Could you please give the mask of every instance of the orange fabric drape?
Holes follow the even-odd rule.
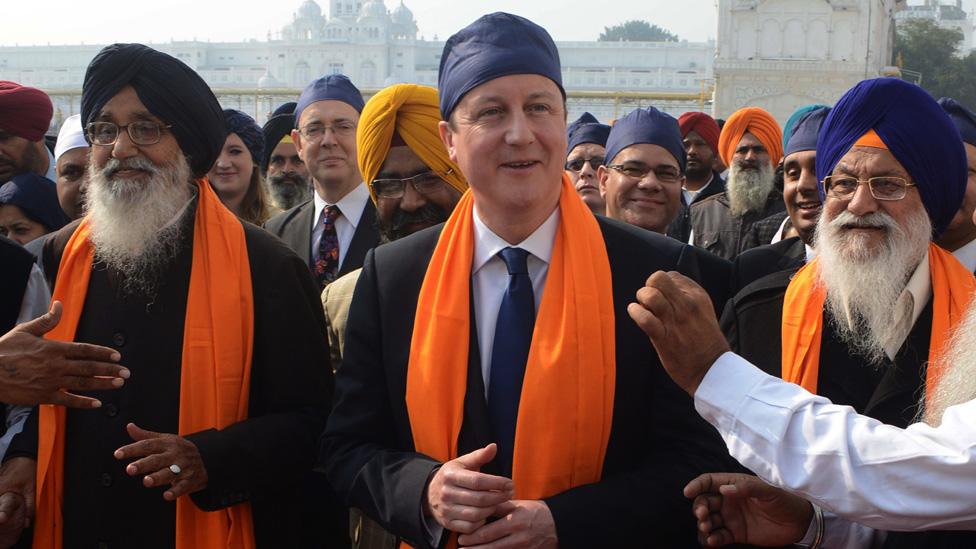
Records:
[[[519,499],[540,499],[580,485],[600,480],[611,427],[615,384],[615,331],[611,273],[605,244],[596,219],[579,199],[564,174],[559,204],[560,220],[526,366],[516,428],[513,464],[514,495]],[[458,457],[457,443],[462,423],[468,364],[470,325],[470,280],[474,247],[473,202],[470,191],[463,196],[440,236],[420,291],[410,351],[407,378],[406,402],[416,450],[444,462]]]
[[[222,429],[247,417],[254,323],[252,285],[245,237],[241,222],[220,203],[206,179],[197,182],[199,196],[194,225],[192,263],[183,341],[179,419],[179,434],[183,435],[211,428]],[[33,548],[60,549],[62,545],[62,520],[64,444],[66,414],[62,406],[42,405],[40,409],[36,513]],[[203,547],[249,549],[254,547],[253,522],[249,503],[241,504],[216,512],[202,512],[185,495],[176,501],[176,548],[191,549]],[[89,238],[90,227],[88,219],[82,221],[65,248],[60,265],[53,298],[64,303],[61,323],[47,335],[53,340],[73,341],[86,297],[94,255]]]
[[[817,392],[819,363],[826,289],[818,281],[818,262],[815,258],[796,274],[788,287],[784,300],[782,322],[782,379],[800,385],[813,394]],[[948,252],[930,243],[928,257],[929,257],[933,298],[933,317],[926,377],[926,394],[936,386],[943,371],[942,359],[948,342],[958,322],[963,319],[976,287],[976,278]]]

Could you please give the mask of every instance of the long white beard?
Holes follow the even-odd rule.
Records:
[[[943,356],[944,370],[938,385],[923,400],[921,408],[924,409],[924,420],[932,426],[938,426],[942,421],[942,416],[947,408],[976,398],[976,346],[973,342],[976,338],[976,301],[969,308],[963,320],[958,324]]]
[[[878,212],[859,217],[845,210],[832,219],[822,216],[816,230],[815,239],[820,270],[819,281],[827,290],[826,307],[843,342],[874,365],[880,364],[885,358],[885,346],[893,341],[899,334],[900,327],[895,316],[896,304],[914,271],[926,256],[932,230],[930,221],[924,209],[920,208],[909,215],[904,228],[886,213]],[[886,235],[881,245],[871,248],[865,242],[866,236],[858,235],[842,227],[852,225],[887,227]]]
[[[761,211],[764,207],[770,193],[773,189],[775,184],[775,173],[773,167],[768,163],[761,162],[758,170],[749,169],[744,171],[736,162],[731,166],[728,179],[726,192],[730,207],[731,214],[737,217],[752,211]]]
[[[163,167],[157,166],[145,159],[138,157],[122,160],[112,159],[100,170],[92,162],[89,167],[90,178],[86,198],[91,227],[91,238],[95,251],[95,259],[121,275],[121,289],[127,293],[137,292],[153,297],[162,266],[175,256],[179,248],[181,225],[180,220],[193,193],[191,168],[182,154],[176,163]],[[125,168],[141,169],[151,174],[146,181],[134,181],[115,177],[116,172]]]

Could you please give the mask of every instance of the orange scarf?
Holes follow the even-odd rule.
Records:
[[[517,499],[541,499],[583,484],[600,480],[611,427],[615,386],[615,324],[610,266],[602,233],[595,218],[580,200],[564,174],[559,202],[560,221],[526,366],[516,428],[512,475]],[[416,450],[444,462],[458,457],[457,443],[462,423],[470,344],[470,283],[474,246],[473,201],[470,191],[464,195],[441,233],[420,292],[410,350],[407,378],[406,402]]]
[[[826,300],[826,289],[819,283],[818,262],[815,258],[799,271],[788,286],[784,301],[782,323],[782,379],[798,384],[811,393],[817,392],[824,305]],[[947,344],[958,322],[963,319],[976,287],[976,278],[949,253],[931,242],[928,253],[933,295],[933,318],[925,385],[927,394],[936,386],[943,371],[942,359]]]
[[[183,435],[211,428],[221,429],[247,418],[253,331],[253,297],[247,249],[242,223],[220,203],[206,179],[197,182],[199,194],[194,226],[192,263],[183,338],[179,420],[179,434]],[[42,405],[40,409],[35,529],[33,547],[37,549],[60,549],[63,543],[62,518],[66,412],[62,406]],[[205,512],[198,509],[186,495],[176,501],[176,549],[217,548],[250,549],[254,547],[253,526],[250,504],[245,503],[216,512]],[[73,341],[87,293],[95,251],[89,239],[91,222],[86,218],[80,224],[65,247],[52,299],[63,302],[62,322],[46,336],[54,340]]]

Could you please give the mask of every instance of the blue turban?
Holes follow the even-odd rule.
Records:
[[[249,151],[252,157],[252,161],[256,164],[260,163],[262,158],[264,147],[264,135],[262,129],[252,117],[240,111],[232,109],[224,109],[226,127],[228,135],[235,134],[239,137]]]
[[[326,100],[334,100],[343,102],[354,108],[357,112],[361,113],[365,102],[360,92],[347,76],[340,74],[333,74],[319,78],[307,85],[300,96],[294,111],[294,116],[296,127],[300,120],[301,115],[304,109],[313,103]]]
[[[200,178],[207,173],[221,152],[227,134],[224,125],[224,118],[220,104],[207,84],[193,69],[174,57],[140,44],[113,44],[102,49],[88,66],[83,83],[81,103],[82,127],[93,121],[107,102],[113,98],[124,86],[131,85],[141,101],[152,114],[167,124],[172,125],[171,131],[188,161],[195,176]]]
[[[830,111],[830,107],[818,105],[808,107],[803,107],[796,112],[787,123],[784,133],[784,158],[792,153],[802,151],[816,151],[818,136],[823,123]]]
[[[825,107],[827,105],[815,104],[813,105],[809,105],[798,108],[789,118],[783,128],[783,150],[787,149],[788,141],[795,130],[796,123],[807,114],[819,108]],[[786,155],[784,151],[784,158]]]
[[[816,172],[820,181],[831,173],[838,162],[862,136],[873,129],[914,181],[930,218],[936,236],[943,232],[960,207],[967,182],[967,162],[965,150],[959,132],[946,113],[931,96],[920,87],[896,78],[879,78],[862,81],[844,94],[834,107],[823,124],[817,143]],[[820,190],[822,199],[825,193],[821,184]]]
[[[439,68],[438,87],[440,94],[440,112],[443,120],[449,120],[451,114],[465,94],[481,84],[500,77],[521,74],[531,74],[544,76],[556,83],[565,99],[565,92],[562,85],[560,60],[556,45],[547,31],[540,26],[522,17],[502,12],[497,12],[483,16],[448,39],[443,50]]]
[[[568,140],[567,155],[579,145],[589,143],[600,145],[605,147],[611,129],[609,125],[601,124],[594,116],[586,111],[580,118],[570,124],[567,129],[567,136]]]
[[[31,173],[25,173],[13,177],[10,181],[0,186],[0,205],[14,205],[20,208],[28,218],[43,225],[50,231],[56,231],[68,223],[69,219],[60,207],[56,190],[56,184],[47,178]]]
[[[938,100],[939,105],[943,108],[957,128],[962,138],[963,142],[976,146],[976,115],[954,99],[944,97]]]
[[[686,153],[677,119],[651,106],[645,109],[637,109],[615,122],[611,129],[606,146],[605,164],[609,165],[620,152],[626,148],[636,144],[652,144],[660,146],[672,154],[679,164],[681,172],[685,171]]]

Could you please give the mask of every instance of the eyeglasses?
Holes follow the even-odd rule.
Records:
[[[828,176],[823,181],[826,194],[832,198],[843,199],[849,199],[853,197],[859,185],[863,183],[868,185],[871,194],[876,200],[892,201],[901,200],[906,196],[908,187],[917,186],[903,178],[890,176],[880,177],[874,177],[864,180],[848,176]]]
[[[450,168],[447,172],[439,173],[432,170],[408,178],[400,179],[377,179],[370,182],[370,186],[376,196],[380,198],[389,199],[398,199],[404,196],[407,184],[411,184],[416,191],[425,196],[438,190],[440,190],[445,182],[444,178],[453,173]]]
[[[649,173],[653,172],[656,179],[663,183],[675,183],[681,178],[681,174],[676,168],[669,166],[661,166],[653,167],[640,164],[616,164],[607,167],[616,171],[627,177],[635,179],[644,179]]]
[[[139,121],[121,126],[111,122],[93,122],[88,124],[86,129],[89,139],[93,144],[103,146],[111,146],[117,143],[121,130],[125,130],[132,142],[137,145],[147,146],[159,143],[163,131],[173,127],[169,125],[164,125],[150,121]]]
[[[356,131],[356,126],[353,122],[345,121],[341,121],[331,125],[327,125],[316,123],[309,124],[299,129],[299,133],[306,139],[312,141],[317,141],[323,138],[327,130],[331,130],[335,136],[346,137],[354,135]]]
[[[589,158],[579,158],[566,162],[565,169],[575,172],[580,172],[585,164],[589,163],[590,167],[595,170],[605,162],[605,157],[593,157]]]

